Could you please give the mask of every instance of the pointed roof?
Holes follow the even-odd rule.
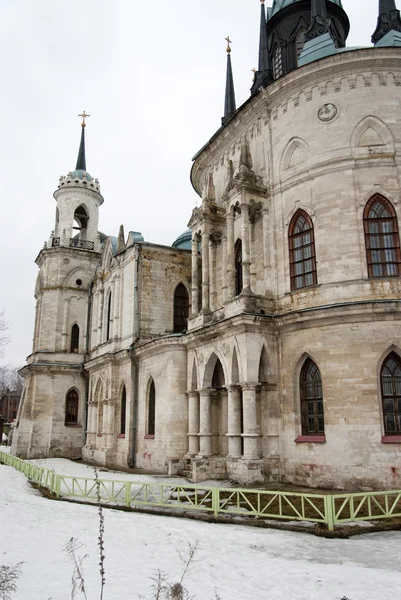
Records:
[[[259,60],[258,69],[255,74],[253,85],[251,89],[252,94],[256,92],[261,87],[273,81],[272,70],[271,70],[268,46],[267,21],[265,7],[265,0],[261,0],[260,36],[259,47]]]
[[[376,46],[382,39],[387,38],[381,45],[399,45],[399,43],[393,44],[394,38],[400,38],[391,32],[401,32],[401,21],[400,12],[397,8],[395,0],[379,0],[379,14],[376,28],[372,36],[372,41]]]
[[[229,37],[226,38],[228,44],[227,47],[227,70],[226,79],[225,102],[224,115],[222,119],[223,126],[228,120],[236,111],[236,103],[234,85],[232,66],[231,59],[231,41]]]
[[[86,125],[82,124],[81,134],[81,138],[78,156],[76,166],[76,171],[80,170],[85,171],[86,171],[86,163],[85,142],[85,126]]]

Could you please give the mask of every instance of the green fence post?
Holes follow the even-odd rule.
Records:
[[[58,498],[60,497],[61,481],[61,476],[56,474],[55,483],[56,491],[55,489],[56,497]]]
[[[329,531],[334,531],[334,516],[335,518],[334,509],[334,496],[328,494],[325,498],[325,511],[326,523]]]
[[[125,485],[125,502],[127,507],[129,508],[131,503],[131,482],[129,481],[127,481]]]
[[[212,489],[212,506],[214,517],[216,517],[217,518],[219,514],[219,510],[220,506],[219,507],[220,501],[220,488],[216,487]]]

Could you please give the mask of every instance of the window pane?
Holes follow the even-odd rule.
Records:
[[[369,271],[369,277],[396,277],[400,275],[400,243],[398,229],[398,222],[390,202],[383,197],[376,195],[373,201],[369,202],[365,210],[365,239],[368,265],[372,265]]]

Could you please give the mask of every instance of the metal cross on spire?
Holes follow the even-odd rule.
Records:
[[[231,53],[231,46],[232,42],[229,36],[228,35],[225,39],[227,42],[227,53]]]
[[[78,116],[82,118],[82,122],[81,125],[84,129],[86,126],[86,119],[91,116],[85,112],[87,111],[83,111],[82,113],[78,115]]]

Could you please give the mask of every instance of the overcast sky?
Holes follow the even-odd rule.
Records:
[[[0,62],[1,82],[0,105],[0,156],[1,192],[0,249],[2,260],[0,309],[4,308],[10,323],[11,344],[3,361],[21,367],[31,350],[34,319],[34,287],[37,271],[34,260],[54,227],[55,203],[53,196],[60,176],[75,168],[80,134],[79,112],[86,110],[91,116],[87,129],[87,168],[91,175],[99,178],[105,202],[100,211],[100,231],[117,236],[120,223],[128,230],[141,231],[147,241],[169,245],[185,230],[197,197],[189,181],[191,158],[219,127],[223,110],[226,58],[224,38],[229,34],[233,42],[232,56],[238,107],[248,98],[252,79],[251,69],[257,66],[260,0],[165,0],[161,2],[133,0],[0,0]],[[368,45],[376,24],[378,0],[342,0],[352,23],[347,46]]]

